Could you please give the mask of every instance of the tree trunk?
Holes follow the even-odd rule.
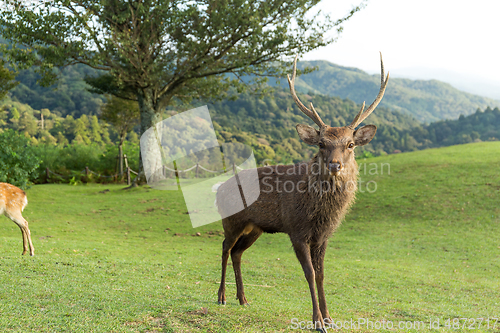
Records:
[[[138,101],[140,112],[140,135],[141,135],[161,120],[161,111],[158,105],[158,101],[154,99],[154,95],[152,90],[143,90],[142,93],[138,94]],[[138,176],[134,180],[132,186],[137,186],[137,185],[146,183],[142,160],[142,155],[139,151],[139,165]]]

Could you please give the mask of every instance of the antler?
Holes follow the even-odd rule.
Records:
[[[296,55],[293,66],[293,72],[291,80],[288,74],[287,77],[293,99],[301,111],[307,116],[311,119],[321,128],[326,126],[324,122],[323,122],[314,108],[312,103],[310,103],[310,109],[307,108],[299,99],[296,94],[294,86],[295,82],[296,72],[296,64],[298,55]]]
[[[380,90],[374,102],[370,105],[366,111],[364,111],[365,103],[364,101],[361,109],[354,119],[351,124],[347,127],[353,130],[364,120],[373,112],[382,99],[388,82],[389,76],[389,72],[386,76],[384,81],[384,67],[382,58],[382,54],[380,52],[381,68],[381,85]]]

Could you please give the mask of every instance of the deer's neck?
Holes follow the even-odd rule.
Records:
[[[354,201],[357,189],[358,171],[357,162],[353,159],[346,163],[341,173],[337,176],[330,176],[329,171],[322,165],[320,156],[315,155],[308,165],[308,170],[303,179],[305,184],[308,184],[308,210],[311,218],[316,220],[318,224],[323,224],[332,228],[332,232],[338,226],[350,207]]]

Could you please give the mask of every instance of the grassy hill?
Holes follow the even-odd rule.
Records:
[[[391,78],[381,105],[398,111],[410,114],[420,121],[425,122],[431,122],[443,119],[457,119],[460,114],[468,115],[474,112],[477,108],[500,107],[500,101],[464,92],[457,89],[446,83],[435,80],[414,80],[398,78]],[[298,61],[298,68],[315,67],[319,69],[311,73],[301,76],[297,80],[297,90],[305,93],[312,92],[345,98],[352,100],[359,104],[365,101],[370,104],[375,98],[380,88],[380,74],[370,75],[363,71],[356,68],[342,67],[326,61]],[[281,80],[282,87],[288,84],[285,80]],[[386,70],[390,70],[390,66],[386,63]]]
[[[0,330],[6,332],[49,332],[58,331],[81,332],[291,332],[291,319],[306,321],[311,319],[311,300],[301,268],[285,235],[264,235],[244,254],[242,267],[249,307],[240,307],[236,299],[229,297],[227,306],[217,306],[217,292],[220,275],[221,222],[195,229],[191,228],[181,193],[176,191],[156,191],[145,187],[124,191],[121,186],[99,186],[37,185],[27,192],[30,203],[23,214],[30,223],[36,253],[36,257],[21,257],[22,243],[20,232],[15,224],[4,218],[0,224],[0,298]],[[498,173],[500,142],[487,142],[385,156],[359,161],[363,184],[356,203],[340,228],[330,241],[325,261],[325,289],[331,315],[336,320],[348,321],[363,317],[372,321],[410,322],[439,320],[442,330],[450,318],[496,318],[500,312],[500,251],[498,240],[500,229],[500,177]],[[229,266],[227,294],[235,293],[234,279]],[[499,327],[487,329],[484,320],[480,331],[497,331]],[[376,330],[363,328],[356,331],[371,332]],[[432,332],[428,328],[418,332]]]

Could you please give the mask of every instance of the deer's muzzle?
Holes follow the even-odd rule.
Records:
[[[329,163],[329,167],[328,168],[331,174],[337,174],[341,171],[342,167],[342,164],[337,162],[332,162],[334,163]]]

